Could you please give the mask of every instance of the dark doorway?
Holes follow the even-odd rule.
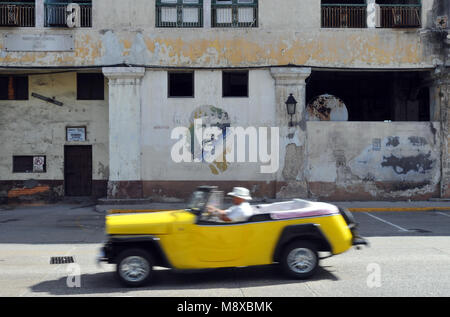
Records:
[[[64,146],[64,168],[65,190],[65,196],[92,196],[92,145],[76,145],[74,146]]]
[[[319,96],[325,94],[333,95],[343,100],[347,108],[349,121],[429,121],[431,116],[429,89],[426,84],[429,75],[428,71],[403,71],[399,72],[391,71],[368,71],[364,72],[356,71],[313,71],[307,81],[306,94],[307,103]]]

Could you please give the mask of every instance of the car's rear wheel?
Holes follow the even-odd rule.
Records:
[[[300,241],[296,241],[291,243],[284,248],[281,260],[281,265],[285,273],[286,273],[291,277],[298,279],[305,279],[311,277],[316,272],[319,265],[319,258],[317,249],[315,245],[311,243],[307,242]]]
[[[153,276],[153,261],[151,255],[147,252],[141,249],[128,249],[121,252],[118,257],[117,260],[116,274],[122,284],[126,285],[124,286],[137,287],[142,286],[148,284],[151,280]]]

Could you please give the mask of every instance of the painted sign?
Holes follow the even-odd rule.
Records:
[[[86,141],[86,128],[84,127],[68,127],[66,128],[67,134],[67,141],[75,142],[77,141],[82,142]]]
[[[43,156],[34,156],[33,159],[33,172],[44,172],[45,170],[45,157]]]

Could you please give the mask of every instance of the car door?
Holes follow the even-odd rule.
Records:
[[[194,241],[195,255],[199,262],[217,263],[213,266],[226,266],[227,263],[238,262],[243,259],[250,241],[252,234],[248,223],[234,223],[212,222],[204,222],[200,221],[193,226],[192,237]]]

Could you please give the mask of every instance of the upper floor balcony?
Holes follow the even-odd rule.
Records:
[[[420,0],[374,0],[369,3],[365,0],[322,0],[321,5],[321,28],[365,28],[369,27],[386,28],[420,28],[422,24],[422,19],[421,15],[422,7]]]
[[[205,67],[237,67],[293,64],[298,65],[336,67],[375,67],[396,68],[433,67],[436,55],[423,39],[426,29],[431,22],[431,11],[436,0],[283,0],[81,0],[30,0],[19,2],[0,0],[0,63],[11,65],[31,64],[36,65],[112,65],[124,63],[142,65]],[[59,41],[66,41],[65,45],[53,45]],[[28,45],[26,50],[20,47],[21,42]]]

